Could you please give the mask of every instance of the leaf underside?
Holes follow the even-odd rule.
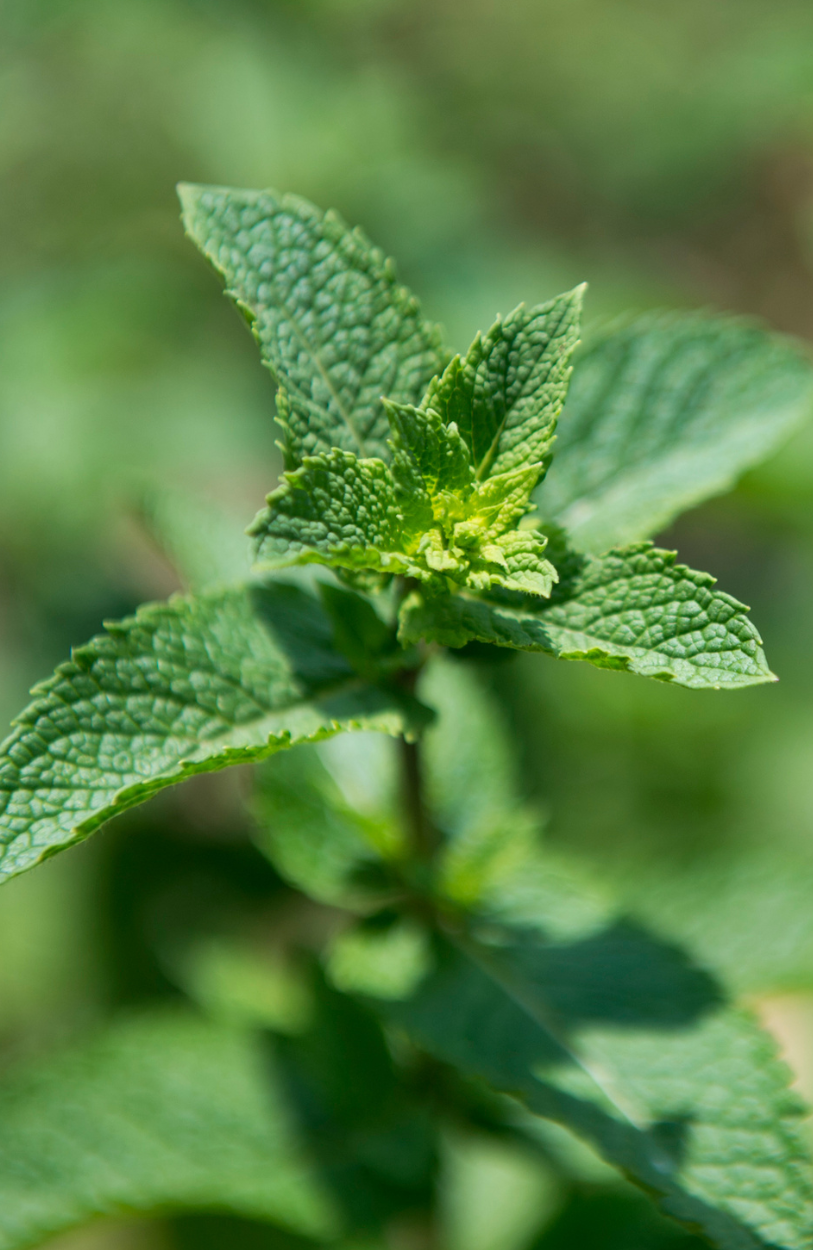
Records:
[[[474,640],[523,650],[542,651],[564,659],[583,659],[601,667],[616,668],[694,688],[735,688],[774,680],[766,662],[759,636],[746,614],[746,609],[730,596],[714,588],[714,578],[675,562],[675,554],[642,543],[601,556],[576,557],[547,602],[526,600],[522,607],[460,596],[425,600],[414,594],[403,606],[401,630],[405,641],[420,636],[456,648]]]
[[[765,458],[809,414],[813,405],[813,370],[809,359],[798,346],[743,320],[696,314],[647,314],[600,333],[578,353],[565,408],[559,426],[554,469],[537,493],[542,516],[565,527],[578,549],[597,552],[654,535],[682,511],[729,488],[745,470]]]
[[[338,448],[363,456],[389,459],[389,426],[380,397],[418,404],[431,378],[443,369],[446,359],[438,329],[423,318],[416,298],[397,281],[393,264],[356,229],[351,231],[335,212],[324,213],[297,196],[182,184],[179,188],[186,231],[226,280],[228,292],[248,316],[265,362],[280,385],[277,412],[286,432],[286,457],[291,468],[305,457]]]
[[[318,1240],[335,1237],[334,1214],[326,1196],[308,1173],[273,1076],[270,1057],[254,1037],[180,1012],[140,1016],[118,1023],[94,1039],[6,1078],[0,1089],[0,1250],[20,1250],[101,1216],[172,1210],[219,1211],[272,1222]]]
[[[118,812],[191,775],[260,759],[298,742],[319,740],[342,730],[376,729],[397,735],[406,728],[403,702],[395,691],[363,681],[333,645],[332,623],[318,600],[295,585],[240,587],[146,606],[82,648],[47,681],[34,689],[35,700],[15,722],[16,728],[0,749],[0,878],[12,876],[92,832]]]

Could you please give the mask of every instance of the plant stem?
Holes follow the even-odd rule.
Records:
[[[409,742],[404,738],[400,738],[402,790],[404,808],[413,857],[418,861],[427,862],[431,860],[438,845],[439,839],[426,810],[423,795],[422,763],[419,742]]]
[[[440,836],[431,819],[426,806],[420,741],[409,741],[402,736],[399,741],[401,768],[401,786],[403,807],[412,858],[419,863],[430,863],[440,843]],[[418,669],[404,670],[400,676],[401,685],[413,695],[419,673]]]

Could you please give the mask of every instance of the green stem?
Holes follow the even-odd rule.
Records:
[[[412,860],[426,865],[432,860],[440,844],[440,836],[431,819],[426,804],[420,741],[409,741],[403,736],[399,741],[401,772],[401,787],[402,801]],[[417,681],[419,669],[412,669],[403,671],[400,677],[401,684],[412,694]]]
[[[422,763],[419,743],[406,741],[403,737],[400,741],[401,761],[402,793],[405,816],[413,857],[420,862],[430,862],[438,846],[439,839],[426,810],[423,794]]]

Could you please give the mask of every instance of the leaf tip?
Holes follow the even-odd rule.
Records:
[[[182,215],[185,225],[188,218],[195,210],[206,188],[200,184],[185,182],[181,181],[176,184],[176,192],[181,205]]]

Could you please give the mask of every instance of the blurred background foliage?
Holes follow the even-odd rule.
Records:
[[[0,713],[4,722],[24,703],[28,687],[109,618],[177,588],[177,577],[144,525],[150,499],[171,486],[199,510],[248,522],[278,473],[271,385],[249,336],[180,229],[173,184],[180,179],[293,190],[358,222],[390,253],[456,348],[522,299],[535,303],[587,278],[589,319],[652,306],[706,306],[758,315],[780,330],[813,339],[813,10],[807,0],[507,0],[77,0],[2,0],[0,27]],[[551,842],[596,863],[634,907],[693,944],[775,1026],[809,1095],[813,1081],[813,679],[809,642],[813,603],[813,430],[809,429],[728,497],[691,513],[663,537],[689,564],[715,572],[725,589],[751,604],[780,685],[730,695],[700,694],[529,655],[482,673],[502,698],[518,744],[526,798],[545,809]],[[181,993],[163,952],[169,931],[261,934],[290,894],[251,846],[240,772],[198,780],[122,819],[94,842],[5,887],[0,896],[0,1052],[6,1061],[47,1047],[122,1006]],[[576,1201],[548,1194],[535,1161],[451,1142],[447,1204],[451,1250],[633,1246],[689,1245],[599,1174]],[[204,1216],[100,1229],[59,1243],[64,1248],[281,1246],[264,1228]],[[395,1250],[413,1245],[405,1230],[393,1234]]]

